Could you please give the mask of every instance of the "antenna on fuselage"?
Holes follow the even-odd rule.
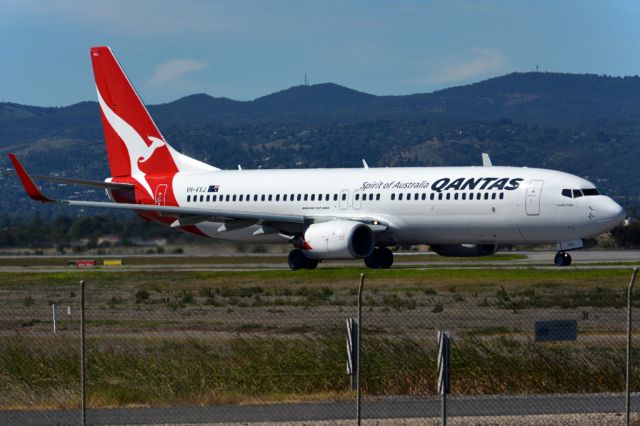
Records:
[[[362,159],[363,166],[365,169],[369,169],[369,167],[365,159]]]
[[[492,165],[491,159],[487,153],[482,153],[482,162],[484,167],[491,167]]]
[[[240,164],[238,164],[238,170],[242,170],[242,168]]]

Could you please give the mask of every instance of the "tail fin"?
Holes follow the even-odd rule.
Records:
[[[131,176],[136,177],[151,174],[159,174],[172,175],[180,171],[193,171],[216,170],[216,168],[181,154],[168,145],[109,47],[92,47],[91,52],[92,63],[101,113],[107,151],[112,177]]]

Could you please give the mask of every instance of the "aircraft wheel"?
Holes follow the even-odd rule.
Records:
[[[571,264],[572,260],[571,256],[568,253],[564,252],[559,252],[555,255],[554,260],[554,264],[557,266],[568,266]]]
[[[392,266],[394,259],[394,258],[393,254],[391,250],[385,247],[379,249],[379,255],[378,253],[379,261],[379,268],[384,269],[388,269]]]
[[[386,269],[390,268],[393,263],[393,253],[386,246],[381,248],[375,248],[370,255],[364,258],[365,265],[372,269]]]
[[[379,250],[378,248],[374,248],[374,249],[370,255],[364,258],[364,262],[367,267],[371,269],[376,269],[380,268],[379,263]]]
[[[316,269],[318,265],[318,260],[316,259],[309,258],[305,256],[305,261],[304,268],[307,269]]]
[[[293,249],[289,254],[288,258],[288,262],[289,266],[292,270],[297,270],[305,267],[307,259],[308,259],[303,253],[300,249]]]

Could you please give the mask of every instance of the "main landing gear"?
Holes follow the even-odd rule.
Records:
[[[365,257],[364,261],[367,267],[373,269],[387,269],[391,267],[393,263],[393,253],[388,248],[384,247],[376,247],[369,256]]]
[[[569,266],[571,263],[572,259],[569,253],[568,253],[564,251],[559,251],[555,256],[554,260],[554,264],[557,266]]]
[[[288,262],[289,266],[292,270],[305,269],[315,269],[318,264],[318,260],[309,258],[299,249],[293,249],[289,254],[288,258]]]

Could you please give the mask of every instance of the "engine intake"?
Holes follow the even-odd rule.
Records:
[[[309,257],[317,259],[346,259],[363,258],[370,255],[374,248],[375,240],[372,230],[367,226],[359,222],[344,220],[335,220],[328,222],[323,222],[310,225],[304,233],[304,239],[307,244],[305,248],[305,254]]]

